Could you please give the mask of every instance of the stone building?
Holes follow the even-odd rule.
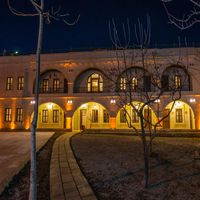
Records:
[[[124,129],[128,128],[126,123],[121,115],[120,109],[117,105],[118,97],[115,92],[111,91],[109,80],[105,72],[111,68],[116,60],[116,52],[109,50],[97,50],[95,51],[42,54],[41,59],[41,76],[39,105],[38,128],[50,128],[79,130],[83,128],[108,129]],[[198,58],[197,48],[187,48],[175,49],[155,49],[149,50],[157,52],[156,62],[160,67],[160,72],[165,80],[166,84],[170,84],[168,80],[171,75],[174,83],[180,85],[184,78],[184,84],[182,88],[182,94],[181,98],[175,105],[169,117],[166,118],[162,125],[163,129],[200,129],[200,70]],[[0,129],[29,129],[33,112],[35,77],[36,73],[35,60],[35,55],[19,55],[17,56],[4,56],[0,57],[0,78],[1,82],[0,87]],[[171,102],[167,102],[164,95],[159,100],[159,105],[157,104],[151,108],[152,121],[157,119],[156,108],[158,105],[163,114],[170,106]],[[135,127],[139,126],[139,120],[134,114]],[[149,63],[152,63],[152,58],[150,55],[145,61]],[[121,78],[121,86],[123,89],[126,80]],[[134,83],[136,87],[138,83],[137,77],[134,77]],[[128,66],[133,69],[141,67],[137,63],[137,66]],[[174,69],[180,72],[178,76],[174,73]]]

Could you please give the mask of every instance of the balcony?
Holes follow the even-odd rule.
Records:
[[[110,87],[105,87],[104,86],[103,91],[98,90],[100,89],[96,89],[89,91],[88,92],[88,87],[82,87],[78,86],[80,87],[75,87],[74,89],[74,93],[108,93],[112,92],[112,88]]]

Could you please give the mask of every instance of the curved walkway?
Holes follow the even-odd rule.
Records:
[[[78,132],[70,132],[58,138],[55,142],[53,148],[51,161],[50,172],[50,195],[52,200],[96,200],[96,198],[94,194],[87,181],[80,170],[80,169],[74,157],[70,144],[70,139],[73,135],[77,133]]]

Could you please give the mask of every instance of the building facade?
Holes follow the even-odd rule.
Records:
[[[43,129],[47,128],[80,130],[85,128],[90,129],[127,129],[128,127],[123,115],[122,110],[117,103],[119,97],[116,94],[111,88],[111,84],[108,76],[106,72],[113,67],[113,63],[117,63],[116,52],[107,50],[101,50],[97,51],[41,54],[41,75],[39,104],[38,127]],[[152,49],[151,52],[155,51],[157,54],[155,61],[159,67],[159,70],[162,75],[164,86],[169,88],[170,84],[181,85],[184,79],[180,100],[176,102],[172,111],[168,117],[162,123],[161,128],[168,129],[200,129],[200,67],[198,59],[198,48],[177,49],[173,49]],[[36,67],[34,55],[25,55],[23,56],[4,56],[0,57],[0,78],[1,82],[0,87],[0,129],[29,129],[33,114]],[[151,117],[152,121],[156,121],[158,114],[157,110],[158,106],[161,114],[171,107],[172,102],[167,101],[164,94],[155,105],[151,107]],[[130,110],[135,127],[139,127],[139,118],[134,112]],[[135,74],[132,78],[132,87],[136,90],[140,81]],[[120,77],[119,89],[123,90],[126,84],[126,78]],[[128,66],[133,72],[140,71],[139,63]],[[151,63],[153,58],[150,53],[145,62]],[[178,76],[175,72],[179,71]],[[169,83],[171,79],[173,83]]]

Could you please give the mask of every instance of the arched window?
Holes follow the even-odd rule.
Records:
[[[138,87],[138,81],[136,77],[133,77],[132,80],[132,87],[134,91],[136,91]]]
[[[90,75],[88,79],[88,92],[103,92],[103,80],[101,76],[102,75],[100,75],[96,73],[95,73],[91,75]]]
[[[164,72],[162,76],[162,87],[164,91],[177,90],[179,89],[183,91],[190,91],[191,89],[190,75],[189,75],[187,70],[184,67],[180,66],[175,66],[177,65],[169,67],[168,67]]]

